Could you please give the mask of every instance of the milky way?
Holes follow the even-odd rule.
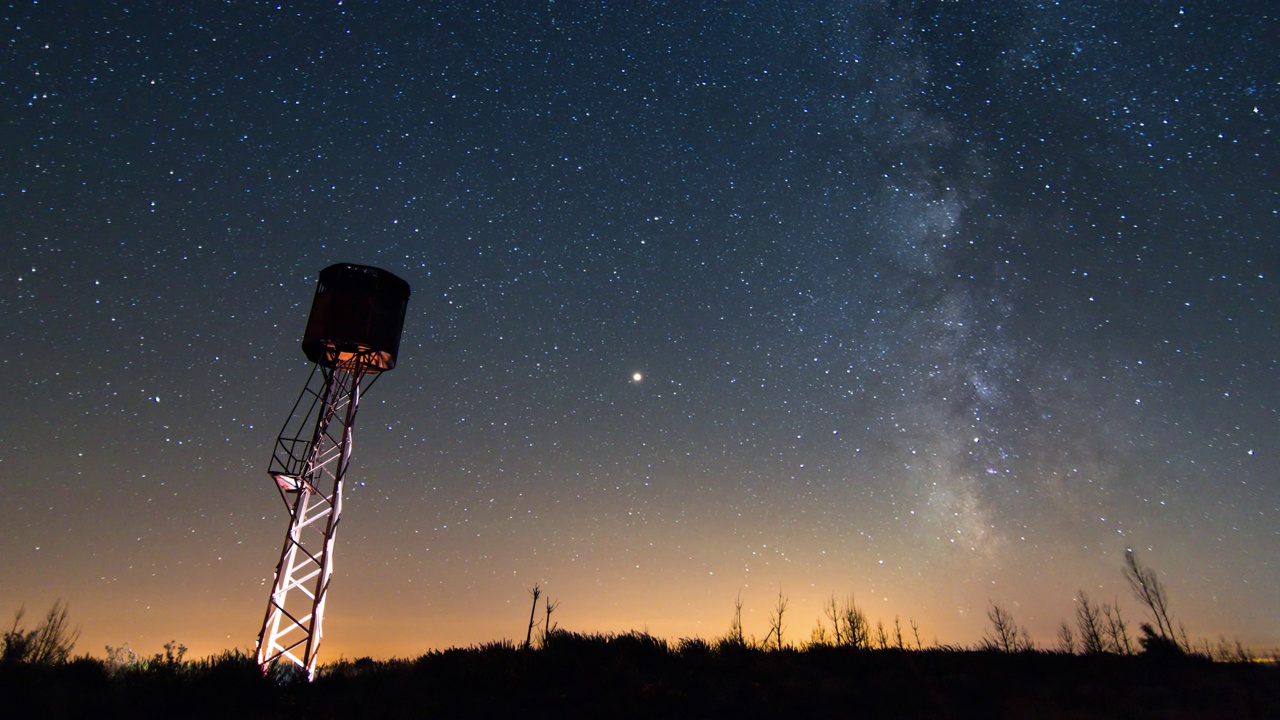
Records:
[[[872,618],[916,620],[926,641],[976,643],[990,602],[1002,603],[1046,647],[1082,589],[1142,617],[1119,577],[1126,548],[1161,572],[1190,635],[1278,645],[1277,320],[1280,308],[1275,100],[1280,89],[1280,20],[1268,2],[1213,9],[1166,3],[1034,3],[598,4],[559,3],[469,3],[428,10],[337,3],[326,8],[118,3],[85,10],[23,4],[3,11],[5,111],[0,143],[5,421],[0,427],[0,612],[68,599],[89,652],[126,642],[147,653],[173,637],[204,653],[253,643],[286,520],[265,470],[271,447],[308,370],[298,345],[319,269],[338,261],[382,266],[414,287],[399,362],[362,404],[329,608],[327,653],[386,655],[522,635],[535,582],[560,601],[559,625],[581,631],[647,630],[666,637],[723,635],[739,596],[748,633],[762,637],[779,591],[791,599],[791,639],[806,640],[827,597],[855,593]]]

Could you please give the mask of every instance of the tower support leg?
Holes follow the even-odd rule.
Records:
[[[310,679],[315,676],[327,590],[333,570],[333,548],[341,512],[343,483],[352,450],[352,430],[361,394],[379,375],[363,373],[363,366],[357,363],[345,368],[316,366],[277,442],[269,471],[290,514],[290,523],[277,564],[265,619],[257,641],[257,663],[265,670],[278,661],[288,661],[305,670]]]

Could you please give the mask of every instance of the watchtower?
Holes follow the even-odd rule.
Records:
[[[321,270],[302,344],[305,355],[315,365],[277,440],[268,470],[291,517],[276,570],[273,588],[257,646],[257,661],[264,671],[273,663],[287,658],[314,678],[321,639],[325,598],[333,568],[333,547],[341,511],[343,483],[352,450],[352,431],[360,399],[383,372],[395,368],[410,288],[407,283],[384,269],[352,264],[336,264]]]

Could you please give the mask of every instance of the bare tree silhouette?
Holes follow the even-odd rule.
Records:
[[[983,649],[1009,653],[1031,650],[1034,646],[1029,634],[1024,628],[1019,628],[1011,613],[1001,606],[992,602],[986,614],[991,622],[991,627],[984,635],[979,647]]]
[[[765,640],[765,644],[767,647],[769,637],[774,637],[776,642],[776,646],[779,651],[784,647],[783,635],[784,629],[783,618],[788,604],[788,600],[783,594],[780,587],[777,602],[774,609],[770,614],[770,631]]]
[[[1074,632],[1070,623],[1064,620],[1062,621],[1057,634],[1058,642],[1058,650],[1066,654],[1074,654],[1076,650],[1076,640]]]
[[[882,650],[888,649],[889,645],[889,638],[882,621],[878,619],[877,622],[875,640],[877,647]]]
[[[1101,609],[1094,603],[1083,590],[1078,590],[1078,603],[1076,608],[1077,626],[1079,632],[1080,650],[1085,654],[1096,654],[1104,652],[1106,648],[1104,637],[1104,620]]]
[[[1150,617],[1155,622],[1158,635],[1162,638],[1177,641],[1172,620],[1170,616],[1167,592],[1154,568],[1140,566],[1133,549],[1128,549],[1125,554],[1124,577],[1133,596],[1143,605]]]
[[[545,646],[549,637],[557,629],[557,625],[553,623],[551,617],[553,612],[558,608],[560,603],[558,599],[554,602],[548,597],[545,602],[545,621],[543,625],[543,646]]]
[[[851,593],[842,602],[833,594],[824,607],[824,615],[832,622],[835,645],[865,649],[871,646],[871,630],[864,612],[857,606],[855,596]],[[918,641],[918,629],[913,623],[913,629],[917,629],[917,643]]]
[[[1111,651],[1121,655],[1129,655],[1133,653],[1133,646],[1129,636],[1126,621],[1122,618],[1117,599],[1113,604],[1103,604],[1101,610],[1105,621],[1104,630],[1108,646]]]
[[[839,603],[834,593],[833,593],[823,608],[825,616],[831,621],[833,626],[834,644],[838,646],[845,644],[845,635]]]
[[[530,617],[524,648],[527,649],[531,647],[532,633],[535,626],[535,617],[539,599],[542,592],[539,585],[535,584],[530,593],[533,599]]]
[[[743,603],[740,590],[735,600],[734,612],[729,633],[725,640],[731,644],[742,646],[746,644],[742,622],[742,613]]]

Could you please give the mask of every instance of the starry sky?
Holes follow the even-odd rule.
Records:
[[[255,643],[288,518],[266,469],[275,438],[310,371],[299,345],[320,268],[341,261],[384,267],[413,286],[398,364],[362,400],[320,659],[402,656],[507,638],[523,641],[534,584],[560,603],[553,620],[581,633],[644,630],[669,639],[724,636],[741,596],[745,633],[763,638],[780,592],[787,598],[786,640],[807,641],[828,597],[854,595],[872,620],[917,622],[923,642],[976,644],[997,601],[1047,647],[1081,590],[1143,621],[1120,576],[1125,549],[1159,571],[1190,637],[1280,647],[1280,330],[1279,15],[1273,2],[512,2],[436,3],[7,3],[0,10],[0,335],[7,349],[0,358],[0,614],[67,600],[87,653],[126,643],[145,654],[176,638],[198,656]]]

